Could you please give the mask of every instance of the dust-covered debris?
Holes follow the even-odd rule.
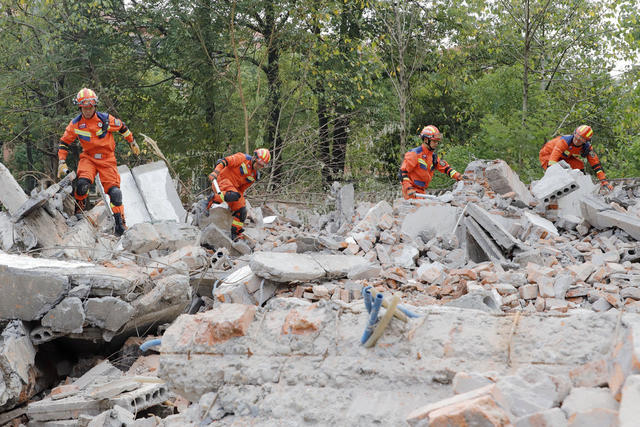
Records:
[[[22,421],[77,420],[81,425],[140,422],[151,425],[266,424],[300,425],[305,423],[367,425],[381,421],[394,425],[425,425],[452,422],[460,417],[487,420],[494,425],[556,425],[596,417],[604,422],[633,425],[638,373],[635,339],[639,327],[640,189],[624,183],[603,197],[588,177],[557,164],[549,168],[543,179],[528,186],[502,161],[478,161],[470,162],[465,173],[469,178],[445,193],[411,201],[399,200],[356,203],[352,185],[333,184],[330,196],[335,208],[320,214],[300,205],[273,203],[250,207],[242,245],[228,237],[230,215],[223,204],[207,211],[200,201],[191,208],[188,222],[138,222],[119,239],[112,238],[106,205],[99,205],[79,221],[66,215],[62,196],[13,223],[8,215],[0,218],[2,248],[14,254],[0,254],[0,318],[16,320],[2,322],[0,410]],[[120,369],[98,372],[108,361],[95,365],[90,380],[70,377],[69,362],[58,364],[58,374],[44,375],[41,353],[72,343],[110,347],[122,359]],[[359,344],[366,325],[374,322],[362,292],[381,295],[380,319],[394,303],[404,314],[392,319],[372,349]],[[39,236],[43,229],[24,225],[42,216],[62,230],[55,239]],[[11,185],[2,203],[24,206],[27,199]],[[143,355],[138,345],[157,338],[159,354]]]

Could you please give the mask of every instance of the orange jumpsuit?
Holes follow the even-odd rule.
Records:
[[[441,158],[425,144],[424,144],[405,153],[403,161],[400,168],[400,172],[402,180],[402,190],[404,199],[416,199],[416,193],[424,194],[432,179],[435,170],[448,175],[453,178],[458,172],[451,167],[446,161]]]
[[[580,146],[573,145],[573,135],[565,135],[563,136],[558,136],[547,142],[540,151],[539,158],[541,165],[544,170],[549,166],[561,160],[565,161],[574,169],[583,170],[585,166],[583,161],[575,156],[579,155],[586,158],[600,181],[607,180],[599,159],[590,143],[586,142]]]
[[[259,177],[259,171],[253,167],[252,156],[241,152],[220,159],[212,175],[217,175],[218,184],[222,193],[222,198],[214,191],[213,203],[219,204],[223,201],[227,203],[233,215],[232,230],[232,238],[241,234],[243,230],[244,221],[247,215],[244,193]]]
[[[118,173],[115,155],[115,144],[113,132],[117,131],[131,144],[134,139],[133,134],[122,121],[106,113],[97,112],[89,119],[85,119],[81,114],[77,116],[67,125],[59,146],[58,155],[59,160],[66,160],[71,144],[78,138],[83,150],[79,157],[77,178],[84,178],[93,183],[98,172],[105,192],[109,193],[111,187],[120,187],[120,177]],[[83,205],[88,193],[78,194],[74,191],[74,197]],[[111,205],[114,214],[119,213],[124,217],[124,209],[122,205],[117,206]]]

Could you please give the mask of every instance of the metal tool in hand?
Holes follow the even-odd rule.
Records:
[[[207,208],[208,209],[213,205],[216,193],[218,195],[219,195],[221,200],[224,201],[223,196],[218,184],[217,179],[213,179],[212,182],[215,189],[215,193],[212,193],[208,199]]]

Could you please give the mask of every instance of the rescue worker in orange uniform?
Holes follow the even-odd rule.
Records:
[[[457,181],[463,180],[463,175],[456,171],[444,160],[437,155],[436,150],[439,144],[442,139],[442,135],[436,126],[428,125],[423,128],[420,134],[422,141],[421,146],[415,148],[405,153],[403,161],[400,168],[400,175],[402,182],[402,192],[404,199],[414,199],[418,198],[415,194],[425,194],[425,190],[431,182],[435,169]]]
[[[551,165],[556,163],[561,160],[565,161],[574,169],[584,170],[585,166],[584,162],[575,156],[580,155],[586,158],[600,181],[602,187],[612,191],[613,187],[608,182],[600,161],[590,142],[593,135],[593,131],[591,127],[587,125],[582,125],[577,127],[572,135],[564,135],[558,136],[547,142],[540,151],[539,158],[542,168],[545,170]]]
[[[243,194],[251,185],[259,179],[260,175],[259,171],[269,163],[271,155],[267,148],[257,148],[252,155],[241,152],[226,157],[217,161],[214,171],[209,175],[214,193],[208,204],[207,209],[214,203],[219,204],[223,202],[227,203],[233,217],[231,228],[231,239],[235,241],[242,238],[243,228],[247,215],[246,202]],[[217,182],[220,192],[216,187]]]
[[[120,183],[115,154],[115,144],[113,132],[119,132],[129,144],[131,151],[136,155],[140,155],[140,149],[135,141],[132,133],[123,122],[107,113],[97,112],[98,97],[94,91],[84,87],[77,93],[74,104],[79,106],[81,113],[71,120],[67,126],[59,144],[58,155],[59,160],[58,173],[58,179],[70,172],[66,160],[71,145],[77,138],[82,148],[78,163],[77,178],[74,194],[76,201],[76,214],[83,212],[89,188],[98,173],[104,189],[110,197],[110,202],[115,222],[115,233],[118,237],[123,234],[126,228]]]

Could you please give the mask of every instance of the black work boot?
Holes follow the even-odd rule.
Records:
[[[237,229],[235,227],[231,227],[231,240],[234,241],[234,242],[244,238],[243,234],[244,230],[243,228]]]
[[[126,224],[124,219],[120,213],[114,213],[113,216],[114,216],[115,224],[114,234],[119,237],[120,236],[124,233],[126,229],[127,229]]]

